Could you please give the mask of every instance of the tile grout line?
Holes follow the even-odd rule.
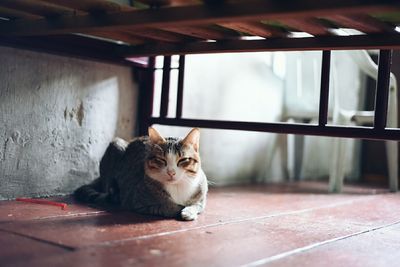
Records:
[[[27,221],[37,221],[51,219],[64,218],[75,217],[79,217],[92,216],[100,214],[101,215],[106,213],[108,211],[104,211],[100,210],[102,211],[85,212],[69,214],[61,215],[57,215],[42,217],[33,218],[25,220],[21,219],[19,220],[1,221],[0,224],[0,230],[2,225],[16,222]]]
[[[355,202],[366,201],[372,199],[375,195],[373,196],[368,196],[361,199],[350,200],[344,201],[340,203],[331,204],[318,207],[304,209],[295,211],[285,212],[248,218],[239,219],[216,223],[200,226],[189,228],[172,231],[167,232],[157,233],[129,238],[103,242],[92,245],[82,246],[77,249],[86,249],[96,247],[106,247],[121,244],[127,242],[152,238],[182,233],[185,232],[222,226],[230,224],[233,224],[271,218],[282,216],[287,216],[299,214],[313,211],[328,208],[336,207],[344,205],[352,204]]]
[[[56,215],[44,217],[37,218],[31,219],[34,220],[38,220],[55,219],[60,218],[77,217],[82,217],[95,215],[102,214],[104,214],[108,212],[104,210],[100,210],[101,211],[83,212],[70,214],[60,215]]]
[[[61,248],[62,248],[69,251],[75,251],[77,248],[58,243],[44,239],[39,238],[32,236],[23,234],[13,231],[2,229],[0,229],[0,232],[8,233],[12,234],[29,239],[42,243],[43,243]]]
[[[247,264],[242,265],[239,267],[252,267],[264,265],[285,258],[298,254],[309,251],[316,248],[327,245],[342,240],[354,237],[361,235],[378,230],[392,226],[400,223],[400,219],[398,221],[364,230],[354,233],[330,239],[320,242],[315,243],[295,249],[291,250],[281,253],[265,258],[251,262]]]

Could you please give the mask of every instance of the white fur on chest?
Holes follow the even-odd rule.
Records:
[[[193,195],[198,189],[201,178],[201,174],[199,174],[195,179],[191,180],[186,180],[186,179],[177,184],[168,184],[164,186],[166,190],[170,195],[174,202],[180,205],[186,205],[187,202]]]

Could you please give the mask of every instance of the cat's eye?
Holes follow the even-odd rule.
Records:
[[[193,158],[187,157],[185,158],[183,158],[178,161],[178,166],[180,166],[189,165],[192,161],[196,162]]]
[[[167,164],[167,163],[164,159],[158,158],[153,158],[152,161],[153,162],[157,165],[160,166],[166,166]]]

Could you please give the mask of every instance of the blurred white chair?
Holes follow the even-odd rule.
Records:
[[[345,173],[345,164],[346,160],[345,155],[346,147],[348,139],[342,138],[334,138],[332,162],[329,179],[329,192],[341,192],[342,190]],[[338,96],[334,98],[333,119],[333,124],[340,125],[347,125],[354,124],[358,125],[369,124],[373,124],[374,118],[374,111],[360,111],[343,109],[340,105]],[[396,141],[386,141],[386,150],[388,166],[389,187],[391,191],[398,191],[398,145]],[[349,52],[348,53],[363,73],[376,80],[378,73],[378,66],[371,58],[367,52],[363,50]],[[396,78],[392,72],[390,78],[389,96],[388,111],[387,126],[393,128],[397,128],[397,83]],[[332,69],[332,78],[333,90],[336,96],[339,91],[338,84],[339,78],[335,66]]]
[[[305,123],[318,121],[320,83],[321,59],[321,51],[297,51],[295,52],[285,52],[285,59],[286,73],[283,78],[285,86],[282,109],[282,121],[293,123]],[[282,152],[288,151],[285,154],[281,153],[283,166],[287,167],[285,171],[290,181],[301,179],[302,172],[309,162],[304,162],[304,154],[307,153],[307,147],[304,147],[308,137],[297,135],[290,134],[281,137],[279,143]],[[315,167],[320,169],[312,171],[317,177],[321,173],[326,171],[326,167],[321,167],[319,163]],[[332,107],[329,107],[329,114],[332,114]],[[316,141],[315,136],[311,141]]]
[[[359,78],[359,73],[366,75],[377,80],[378,67],[366,51],[341,51],[339,55],[332,52],[329,112],[330,116],[329,121],[335,125],[355,125],[372,124],[374,120],[374,111],[357,111],[362,90],[357,82],[350,82]],[[297,52],[287,54],[287,66],[286,87],[284,101],[283,120],[290,122],[318,122],[319,87],[321,62],[320,63],[321,54],[317,52]],[[353,159],[349,163],[349,158],[358,156],[359,153],[352,152],[353,156],[348,155],[352,150],[348,148],[356,141],[344,138],[332,138],[333,146],[332,154],[328,156],[332,163],[327,167],[329,171],[329,192],[341,192],[345,174],[349,164],[354,164],[359,160]],[[287,167],[287,172],[289,180],[299,179],[310,158],[305,158],[305,149],[309,149],[308,145],[304,145],[305,137],[296,135],[288,135],[286,140],[281,139],[282,149],[287,151],[282,161]],[[386,141],[389,181],[391,191],[397,191],[398,167],[397,163],[398,149],[396,141]],[[390,85],[387,126],[397,128],[397,85],[395,76],[390,74]],[[357,66],[358,70],[343,69],[344,59],[348,62]],[[325,169],[318,167],[313,172],[316,176],[323,175]],[[319,160],[325,156],[320,154]],[[344,70],[348,75],[344,76]],[[353,173],[357,173],[355,168]]]

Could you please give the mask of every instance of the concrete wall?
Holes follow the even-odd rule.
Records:
[[[3,47],[0,48],[0,199],[7,199],[22,196],[40,196],[70,193],[78,186],[95,178],[98,174],[99,161],[109,141],[115,136],[130,138],[134,130],[136,111],[137,88],[133,81],[130,68],[39,53]]]

